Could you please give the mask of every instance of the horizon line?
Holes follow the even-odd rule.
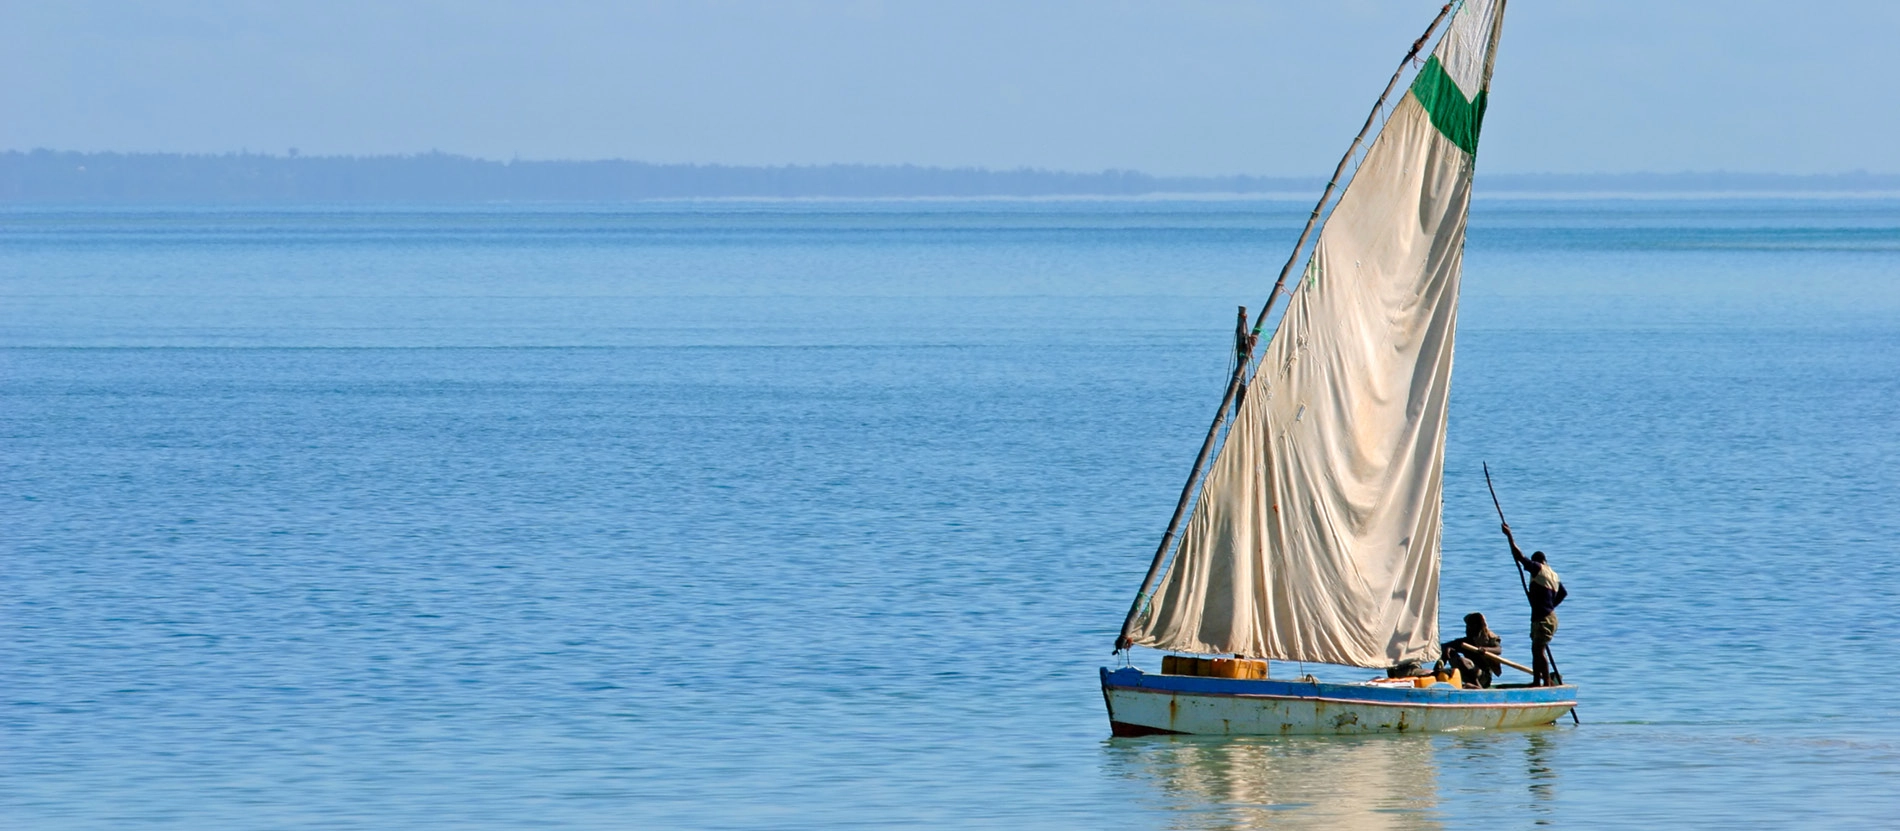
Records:
[[[836,168],[921,172],[1009,174],[1031,174],[1086,177],[1119,176],[1169,180],[1324,180],[1324,173],[1155,173],[1134,168],[1111,167],[1092,170],[1021,165],[1010,167],[910,162],[745,162],[655,161],[622,157],[598,158],[493,158],[438,150],[353,154],[305,154],[294,148],[282,153],[243,149],[220,151],[109,150],[66,150],[38,147],[0,149],[0,156],[64,156],[173,158],[199,160],[262,160],[293,163],[316,162],[405,161],[433,159],[505,166],[521,165],[614,164],[669,168],[745,170],[818,170]],[[1757,171],[1718,169],[1694,170],[1542,171],[1479,170],[1477,175],[1568,178],[1591,177],[1741,177],[1825,179],[1855,177],[1879,178],[1900,176],[1900,172],[1871,171],[1864,168],[1824,172]]]

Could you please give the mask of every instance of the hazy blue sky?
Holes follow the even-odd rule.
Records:
[[[359,2],[117,2],[0,0],[0,148],[219,152],[402,153],[435,149],[492,158],[605,158],[746,164],[853,162],[1076,169],[1131,168],[1166,174],[1238,173],[1316,175],[1328,170],[1405,48],[1437,10],[1433,0],[1343,0],[1339,2],[647,2]],[[1512,0],[1481,155],[1492,172],[1754,171],[1777,172],[1900,171],[1900,115],[1890,59],[1900,48],[1900,3],[1883,0],[1670,2],[1666,0]]]

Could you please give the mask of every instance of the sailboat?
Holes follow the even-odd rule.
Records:
[[[1444,449],[1462,261],[1477,146],[1506,0],[1465,0],[1445,5],[1409,51],[1328,183],[1251,330],[1242,307],[1234,372],[1150,568],[1122,626],[1115,649],[1128,665],[1100,671],[1113,734],[1288,734],[1428,731],[1546,725],[1575,708],[1575,687],[1523,685],[1473,689],[1395,671],[1437,659]],[[1271,678],[1271,660],[1389,670],[1359,684]],[[1131,665],[1135,646],[1167,651],[1158,674]],[[1364,144],[1408,68],[1419,68],[1369,145]],[[1275,301],[1285,296],[1286,307],[1264,348],[1255,348]],[[1316,227],[1318,235],[1292,290],[1285,286]],[[1363,144],[1364,154],[1343,190],[1338,186]],[[1416,57],[1438,36],[1422,66]]]

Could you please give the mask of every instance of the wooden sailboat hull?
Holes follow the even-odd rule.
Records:
[[[1461,690],[1442,685],[1425,689],[1269,679],[1250,680],[1147,674],[1136,668],[1101,669],[1101,679],[1114,736],[1169,734],[1218,735],[1284,735],[1425,732],[1546,725],[1570,711],[1576,705],[1574,686]]]

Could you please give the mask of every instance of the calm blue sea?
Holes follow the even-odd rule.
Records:
[[[1053,828],[1894,827],[1900,811],[1900,201],[1480,201],[1472,220],[1449,440],[1442,627],[1483,610],[1522,658],[1526,615],[1479,470],[1488,459],[1519,537],[1550,554],[1572,590],[1554,652],[1582,693],[1582,727],[1429,736],[1239,740],[1109,738],[1096,678],[1222,387],[1235,305],[1259,305],[1308,205],[1274,201],[681,203],[621,208],[0,210],[0,824],[17,829],[1049,827]]]

